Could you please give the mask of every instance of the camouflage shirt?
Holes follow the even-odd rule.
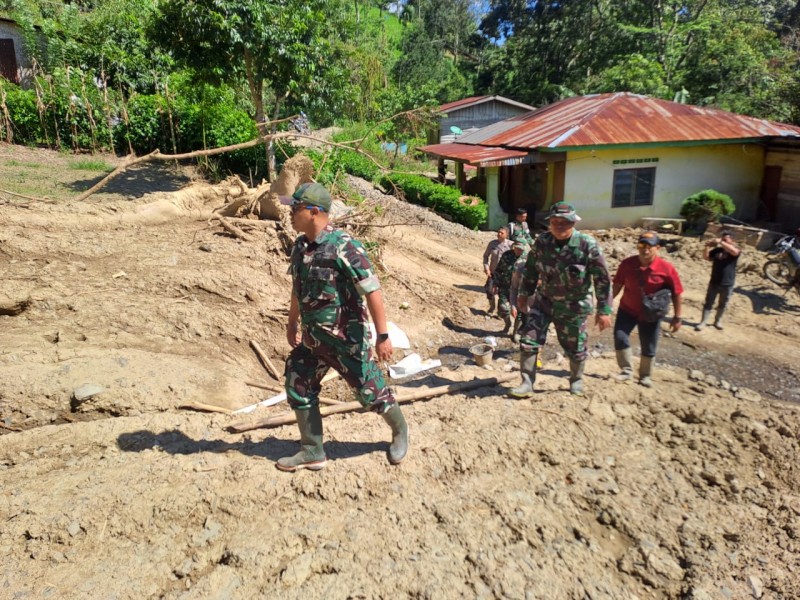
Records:
[[[529,224],[525,221],[521,222],[515,221],[508,222],[509,236],[510,241],[520,241],[526,243],[530,246],[532,246],[534,242],[534,238],[530,231]]]
[[[367,323],[367,313],[363,296],[381,287],[362,244],[343,231],[328,224],[311,243],[303,234],[297,238],[292,251],[289,272],[293,279],[293,294],[298,298],[302,327],[320,328],[339,338],[346,339],[345,324],[354,322]]]
[[[597,313],[607,315],[612,313],[611,296],[611,281],[602,251],[595,239],[589,235],[575,230],[570,238],[563,246],[559,246],[550,232],[542,233],[536,240],[528,256],[518,294],[531,297],[535,292],[555,302],[579,302],[583,306],[591,307],[592,287],[597,299]]]
[[[498,261],[493,274],[493,280],[498,289],[508,294],[511,288],[511,282],[515,263],[518,257],[512,248],[503,253]]]

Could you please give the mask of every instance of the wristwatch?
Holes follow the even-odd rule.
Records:
[[[377,336],[377,342],[383,342],[389,339],[389,334],[387,333],[378,333]]]

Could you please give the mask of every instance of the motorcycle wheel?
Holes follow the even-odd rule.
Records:
[[[782,287],[789,287],[789,270],[782,260],[769,260],[764,264],[763,271],[764,276],[770,281]]]

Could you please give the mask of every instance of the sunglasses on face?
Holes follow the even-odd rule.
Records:
[[[638,243],[637,246],[637,248],[642,249],[647,249],[655,247],[651,245],[646,243]]]

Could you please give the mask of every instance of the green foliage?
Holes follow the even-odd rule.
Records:
[[[729,196],[714,190],[708,189],[696,193],[685,199],[682,203],[680,214],[691,222],[699,224],[718,221],[720,216],[732,214],[735,210],[735,205],[733,199]]]
[[[389,189],[399,188],[407,201],[427,207],[450,216],[454,221],[472,229],[476,229],[485,224],[488,216],[488,208],[485,202],[479,198],[473,197],[462,197],[459,191],[454,188],[435,183],[423,176],[399,173],[392,173],[381,178],[381,185]]]
[[[69,163],[68,168],[75,170],[99,171],[106,172],[110,172],[115,168],[102,160],[83,159]]]

